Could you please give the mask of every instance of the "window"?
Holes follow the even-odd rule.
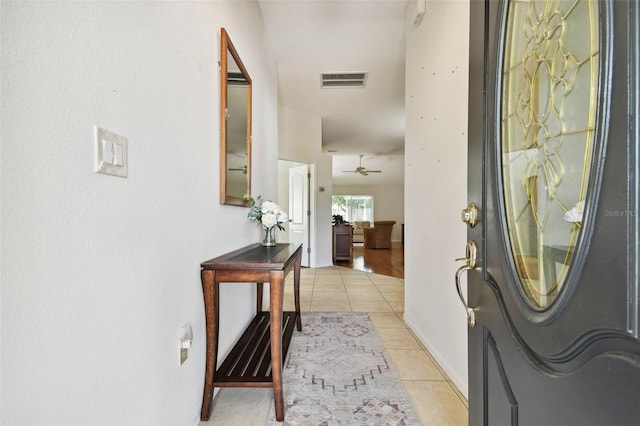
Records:
[[[332,198],[332,215],[341,215],[345,221],[349,222],[360,221],[369,221],[373,223],[373,196],[365,195],[334,195]]]

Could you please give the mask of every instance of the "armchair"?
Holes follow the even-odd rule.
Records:
[[[381,249],[391,249],[391,236],[393,225],[397,222],[393,221],[375,221],[373,227],[369,228],[364,228],[364,248]]]
[[[353,227],[353,242],[356,243],[363,243],[364,241],[364,229],[370,227],[370,221],[354,221],[353,223],[352,221]]]

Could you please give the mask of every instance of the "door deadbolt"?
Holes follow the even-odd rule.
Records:
[[[461,218],[463,222],[467,223],[468,226],[472,228],[475,226],[478,221],[478,209],[476,203],[470,203],[468,207],[462,210],[461,214]]]

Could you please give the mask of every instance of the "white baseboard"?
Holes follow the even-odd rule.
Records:
[[[427,338],[417,331],[417,328],[411,319],[404,313],[403,318],[408,327],[421,343],[428,351],[448,377],[449,380],[454,384],[468,401],[468,382],[459,375],[451,366],[447,361],[447,359],[430,345]]]

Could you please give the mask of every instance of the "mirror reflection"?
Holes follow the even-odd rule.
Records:
[[[231,41],[223,27],[221,33],[221,177],[221,204],[246,206],[248,202],[243,197],[250,194],[251,172],[251,90],[252,86],[251,79]]]

